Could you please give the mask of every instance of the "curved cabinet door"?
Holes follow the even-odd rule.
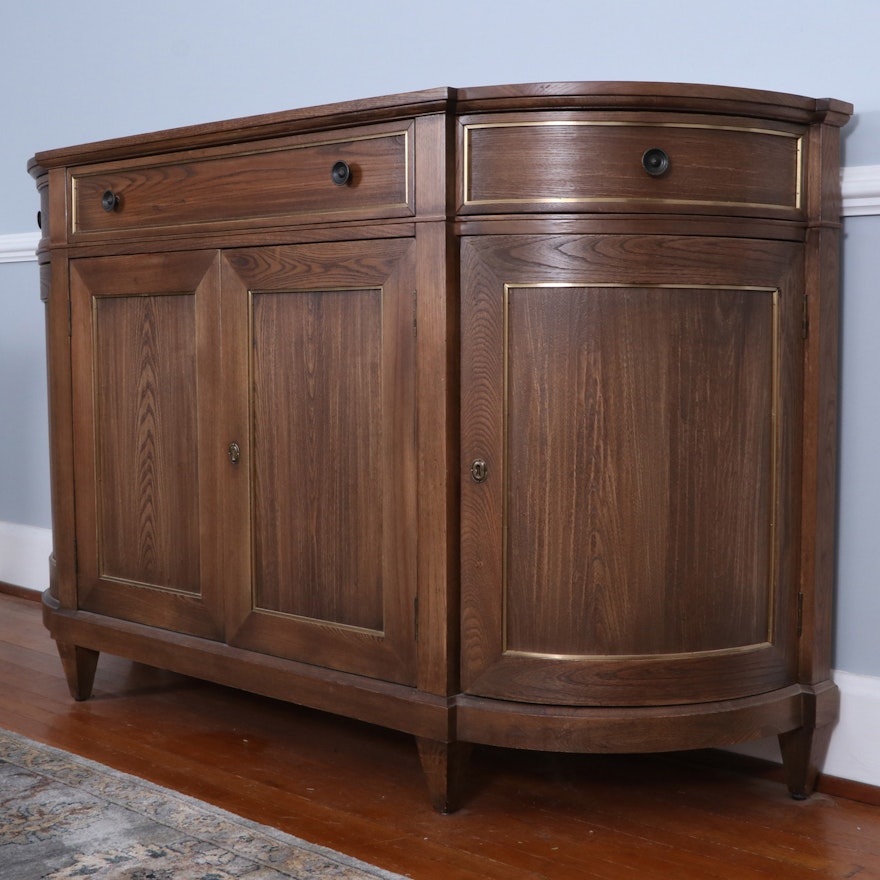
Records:
[[[795,244],[703,238],[612,236],[500,236],[465,239],[462,248],[462,678],[466,693],[508,700],[567,705],[662,705],[732,699],[782,687],[794,680],[797,632],[798,493],[803,294],[801,248]]]
[[[226,396],[230,442],[238,443],[238,461],[228,467],[231,504],[223,514],[228,520],[227,573],[231,582],[227,621],[230,645],[319,666],[407,684],[415,681],[416,516],[415,391],[413,307],[415,241],[396,239],[226,251],[222,273],[227,368],[239,393]]]
[[[77,517],[77,598],[81,609],[179,632],[215,639],[223,636],[222,566],[218,559],[222,544],[216,515],[220,474],[215,447],[214,408],[219,395],[219,262],[216,252],[185,253],[77,259],[70,263],[72,389],[75,430],[74,480]]]

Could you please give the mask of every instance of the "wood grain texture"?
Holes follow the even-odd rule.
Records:
[[[803,531],[812,538],[802,545],[801,575],[805,637],[801,644],[800,673],[804,681],[818,683],[829,675],[831,661],[833,592],[835,582],[836,498],[840,329],[840,189],[818,170],[826,164],[836,167],[840,160],[840,139],[822,129],[815,129],[809,140],[810,153],[821,160],[809,169],[807,195],[818,224],[809,231],[805,270],[809,293],[806,317],[809,331],[804,360],[804,456]]]
[[[458,108],[462,114],[475,112],[530,109],[540,111],[549,107],[568,109],[609,109],[640,112],[646,108],[646,98],[651,109],[665,113],[683,112],[716,114],[722,112],[734,116],[753,117],[757,119],[784,120],[808,125],[827,121],[831,126],[842,126],[853,109],[847,102],[834,99],[818,99],[772,91],[689,83],[644,83],[629,81],[599,81],[587,82],[570,81],[496,85],[461,88],[455,91]]]
[[[414,243],[406,239],[229,252],[224,283],[230,338],[248,341],[237,349],[235,374],[249,377],[237,399],[235,421],[244,428],[242,474],[232,504],[238,512],[240,546],[235,597],[230,597],[229,634],[233,643],[281,656],[400,682],[414,680],[416,563],[415,504]]]
[[[52,550],[49,589],[54,597],[69,607],[77,603],[75,512],[75,495],[73,481],[74,445],[73,440],[71,340],[68,321],[69,295],[67,289],[68,262],[66,258],[55,254],[49,262],[40,262],[41,296],[45,303],[47,358],[47,388],[49,404],[50,478],[52,513]]]
[[[222,583],[218,580],[217,537],[209,512],[217,506],[216,455],[223,452],[209,428],[218,380],[218,350],[209,342],[218,316],[210,317],[218,295],[215,256],[209,252],[168,257],[124,257],[77,261],[72,271],[72,358],[76,377],[73,392],[74,417],[80,427],[74,467],[78,515],[79,605],[119,616],[210,637],[219,635]]]
[[[715,261],[682,260],[677,239],[501,236],[467,240],[464,252],[463,458],[486,458],[491,476],[484,486],[462,480],[464,689],[503,699],[535,700],[542,681],[552,701],[564,703],[617,700],[668,702],[741,697],[764,675],[767,687],[782,687],[792,670],[792,634],[786,614],[794,519],[779,506],[796,481],[798,460],[787,432],[796,426],[799,291],[786,259],[796,251],[779,249],[749,286],[738,284],[742,255],[705,242]]]
[[[507,650],[559,654],[670,654],[735,647],[768,641],[771,571],[774,304],[768,291],[525,287],[507,292]]]
[[[412,213],[412,125],[404,120],[395,126],[361,127],[356,132],[295,137],[254,144],[244,157],[236,147],[177,156],[160,165],[152,160],[73,170],[71,184],[74,206],[72,235],[109,234],[179,226],[193,227],[246,220],[252,223],[313,221],[317,215],[326,214],[345,219],[381,216],[406,216]],[[330,173],[336,161],[345,161],[352,171],[349,184],[342,186],[334,185]],[[109,190],[119,200],[116,208],[109,212],[102,206],[102,195]]]
[[[697,123],[685,116],[665,115],[658,125],[650,114],[566,113],[511,114],[461,117],[460,146],[464,171],[459,209],[463,213],[492,213],[512,211],[613,211],[628,210],[655,211],[682,210],[729,215],[740,212],[769,216],[797,216],[802,212],[800,148],[802,130],[784,126],[758,131],[753,121],[704,116]],[[641,158],[649,149],[661,149],[668,155],[669,169],[657,178],[647,174]]]
[[[382,559],[384,491],[382,445],[383,438],[382,289],[282,293],[255,293],[252,298],[253,328],[253,437],[255,603],[258,608],[381,631],[383,627]]]
[[[200,565],[197,469],[197,446],[195,344],[195,307],[193,293],[174,295],[102,296],[93,302],[98,480],[103,489],[99,506],[100,575],[198,594]]]

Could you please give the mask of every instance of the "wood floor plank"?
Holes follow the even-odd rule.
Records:
[[[694,755],[644,756],[590,756],[541,754],[477,747],[469,764],[464,808],[448,817],[432,811],[414,742],[404,734],[247,694],[109,656],[100,657],[93,700],[77,703],[70,699],[55,649],[42,627],[39,604],[0,594],[0,726],[210,802],[231,811],[418,880],[648,880],[827,880],[880,877],[880,807],[819,794],[804,802],[792,801],[779,781],[698,762]]]

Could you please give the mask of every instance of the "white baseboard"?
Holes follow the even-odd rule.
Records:
[[[841,691],[841,708],[840,719],[833,734],[824,768],[825,774],[853,780],[880,787],[880,744],[876,733],[880,730],[880,677],[861,675],[836,670],[833,677]]]
[[[40,592],[48,588],[49,576],[49,560],[52,550],[52,533],[50,529],[4,522],[0,522],[0,582]]]
[[[824,768],[825,774],[880,787],[880,745],[877,740],[877,732],[880,728],[880,677],[866,676],[843,671],[834,671],[833,677],[841,692],[841,706],[840,717],[832,736]],[[40,592],[48,587],[48,561],[52,548],[52,532],[48,529],[0,522],[0,581]],[[773,738],[742,744],[729,750],[779,763],[781,759],[777,739]]]
[[[880,727],[880,677],[862,675],[836,670],[831,674],[841,693],[840,716],[832,735],[823,771],[827,775],[880,787],[880,745],[876,734]],[[777,738],[773,738],[745,743],[729,750],[781,764],[781,758]]]

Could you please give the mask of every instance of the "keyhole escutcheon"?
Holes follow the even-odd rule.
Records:
[[[483,483],[487,479],[488,473],[488,467],[485,460],[478,458],[472,462],[470,470],[473,481],[477,483]]]

